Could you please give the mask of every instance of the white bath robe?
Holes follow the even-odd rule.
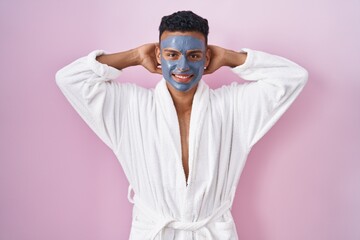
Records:
[[[122,71],[96,61],[96,56],[106,53],[102,50],[96,50],[59,70],[56,74],[56,83],[70,103],[89,126],[115,154],[121,165],[129,182],[129,201],[134,203],[130,240],[160,239],[167,240],[202,240],[207,239],[232,240],[238,237],[231,213],[231,208],[236,188],[247,157],[252,147],[274,124],[288,108],[300,93],[308,79],[308,74],[306,70],[293,62],[284,58],[259,51],[243,48],[248,54],[245,63],[232,69],[235,74],[247,81],[241,84],[236,82],[217,89],[210,89],[204,81],[200,81],[193,100],[190,123],[189,138],[189,174],[187,183],[182,164],[182,156],[179,125],[175,108],[164,79],[159,82],[154,89],[146,89],[131,83],[121,83],[115,80]]]

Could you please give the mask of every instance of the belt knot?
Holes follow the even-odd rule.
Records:
[[[214,239],[207,225],[211,222],[222,216],[227,212],[231,210],[232,203],[235,192],[235,188],[234,187],[229,199],[225,201],[216,209],[215,209],[211,215],[201,220],[194,222],[186,222],[175,219],[174,218],[161,216],[150,208],[140,199],[137,196],[131,197],[132,188],[129,184],[128,195],[129,202],[133,203],[144,216],[148,219],[155,223],[149,235],[149,239],[154,240],[158,234],[162,232],[165,227],[168,227],[177,230],[181,230],[197,232],[201,229],[205,232],[206,239]]]

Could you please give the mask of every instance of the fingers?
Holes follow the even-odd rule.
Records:
[[[151,73],[162,74],[162,69],[158,67],[154,67],[156,68],[150,68],[152,69],[147,68],[149,72],[150,71]]]
[[[153,73],[162,74],[162,72],[161,65],[156,65],[154,69]]]
[[[155,72],[153,73],[161,74],[162,76],[162,69],[160,68],[156,68]]]
[[[204,70],[203,75],[205,75],[210,74],[214,72],[214,70],[208,68]]]
[[[209,65],[205,68],[203,73],[204,75],[213,73],[214,72],[218,69],[218,68],[215,63],[211,61]]]

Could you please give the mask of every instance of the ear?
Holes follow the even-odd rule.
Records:
[[[161,65],[161,50],[159,45],[157,42],[155,49],[156,59],[158,64]]]
[[[205,67],[209,67],[208,66],[210,62],[211,56],[211,51],[209,47],[207,47],[206,52],[205,58],[206,56],[205,63]]]

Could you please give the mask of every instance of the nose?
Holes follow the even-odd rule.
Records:
[[[178,62],[177,67],[179,70],[180,71],[184,72],[185,71],[189,70],[189,68],[186,57],[182,55]]]

